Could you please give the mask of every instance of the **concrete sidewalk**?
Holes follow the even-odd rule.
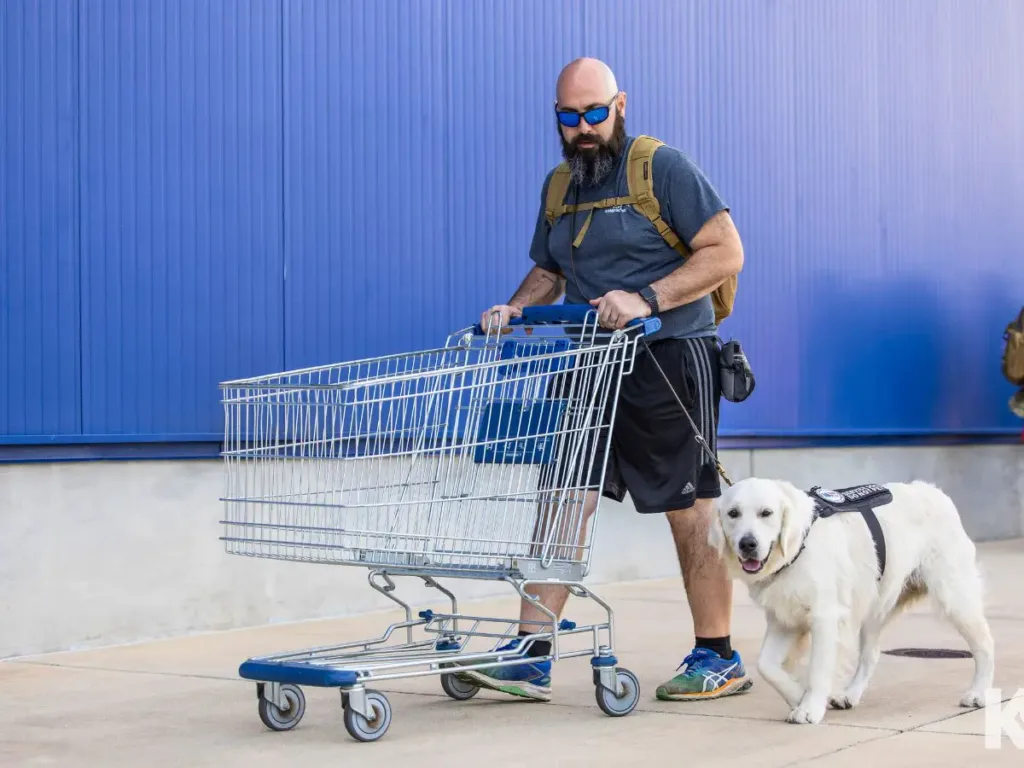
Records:
[[[544,705],[482,692],[469,702],[454,702],[441,691],[437,676],[379,684],[393,706],[393,723],[381,742],[358,744],[345,732],[337,691],[306,688],[307,713],[296,731],[270,733],[258,719],[254,685],[237,678],[238,663],[252,655],[376,636],[398,615],[393,613],[198,636],[125,647],[24,658],[0,664],[0,766],[316,766],[487,765],[658,765],[770,767],[796,765],[847,766],[1022,766],[1024,754],[1004,738],[1000,751],[984,748],[984,712],[959,709],[956,701],[969,683],[974,662],[969,659],[933,660],[883,655],[871,687],[857,710],[829,711],[819,727],[785,724],[786,705],[756,674],[756,656],[765,622],[742,588],[737,587],[734,638],[756,682],[749,694],[706,703],[665,703],[654,699],[655,687],[672,673],[693,640],[682,584],[673,580],[593,587],[616,609],[618,657],[641,679],[641,702],[631,716],[610,719],[597,708],[587,659],[564,659],[553,670],[554,700]],[[1024,539],[980,545],[989,590],[988,611],[997,642],[997,684],[1006,698],[1024,686],[1024,601],[1020,592]],[[957,634],[922,609],[900,618],[883,637],[883,648],[918,647],[964,649]],[[513,598],[461,606],[464,612],[511,617],[517,612]],[[600,618],[593,604],[571,598],[566,617],[582,622]]]

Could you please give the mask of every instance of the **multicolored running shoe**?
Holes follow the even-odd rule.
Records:
[[[706,700],[745,692],[752,687],[753,682],[747,675],[739,652],[734,650],[731,658],[725,660],[716,652],[706,648],[697,647],[682,662],[679,673],[657,688],[656,695],[659,700],[673,701]]]
[[[539,701],[549,701],[551,697],[551,660],[542,661],[524,660],[523,663],[498,666],[459,672],[458,677],[481,687]],[[496,650],[506,651],[515,650],[521,641],[517,638]]]

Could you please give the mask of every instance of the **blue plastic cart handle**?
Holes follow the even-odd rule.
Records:
[[[521,318],[511,318],[509,325],[548,325],[552,324],[561,325],[582,325],[590,312],[596,312],[594,307],[584,304],[562,304],[558,305],[533,306],[524,308]],[[658,331],[661,327],[661,320],[655,317],[633,319],[626,327],[640,327],[642,334],[650,335]],[[478,324],[476,328],[477,333],[484,334],[485,330]]]

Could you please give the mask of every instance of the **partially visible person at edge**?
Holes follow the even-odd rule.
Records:
[[[563,216],[550,228],[543,211],[551,172],[545,180],[530,256],[535,264],[507,304],[493,306],[481,315],[482,326],[520,316],[524,307],[554,303],[565,293],[567,303],[588,303],[597,308],[600,325],[616,329],[656,311],[663,328],[649,338],[650,349],[715,452],[720,396],[715,318],[710,294],[720,283],[741,270],[745,254],[727,206],[699,168],[679,150],[662,145],[653,156],[653,186],[664,218],[692,253],[683,263],[644,215],[630,206],[595,210],[587,234],[570,256],[572,216]],[[629,491],[638,513],[665,513],[673,536],[695,631],[694,645],[672,677],[658,687],[656,696],[664,700],[705,700],[746,691],[752,686],[739,653],[731,647],[732,584],[721,561],[706,544],[713,499],[722,494],[715,466],[701,450],[664,379],[642,348],[632,373],[623,379],[603,496],[621,501]],[[633,138],[625,132],[626,97],[608,66],[594,59],[579,59],[566,66],[557,80],[556,109],[563,154],[573,176],[565,202],[586,202],[627,195],[626,157]],[[483,687],[533,699],[550,700],[551,661],[543,661],[464,672],[459,675]],[[559,618],[569,595],[564,587],[532,585],[530,590]],[[537,622],[551,621],[524,600],[520,612],[519,638],[538,630]],[[534,642],[529,651],[531,658],[550,654],[550,642]],[[585,506],[588,524],[597,503],[597,491],[588,491]],[[654,306],[637,292],[649,286],[657,297]],[[587,216],[575,216],[578,229]],[[504,648],[517,647],[518,638]]]

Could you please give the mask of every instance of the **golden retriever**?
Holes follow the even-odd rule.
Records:
[[[892,497],[873,508],[885,539],[886,560],[882,576],[872,535],[864,517],[855,510],[820,517],[815,511],[825,509],[810,494],[785,481],[751,477],[728,487],[719,499],[708,535],[710,544],[724,557],[733,576],[747,583],[752,599],[766,611],[767,628],[758,663],[759,672],[792,708],[786,721],[801,724],[820,723],[829,704],[840,710],[856,706],[864,694],[879,657],[881,631],[888,621],[913,601],[927,594],[966,641],[975,659],[974,679],[959,705],[966,707],[982,707],[994,673],[994,644],[983,607],[982,584],[975,557],[975,545],[965,532],[955,505],[945,493],[926,482],[895,483],[884,486]],[[832,691],[840,646],[857,648],[856,670],[842,691]],[[809,637],[811,646],[805,685],[785,667]],[[823,498],[838,499],[834,491],[825,491]]]

